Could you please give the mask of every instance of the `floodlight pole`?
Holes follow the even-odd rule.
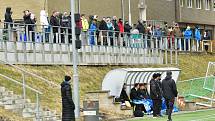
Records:
[[[129,24],[131,27],[132,22],[131,21],[131,0],[129,0],[128,3],[129,7],[128,5],[129,13]]]
[[[75,1],[73,0],[71,0],[71,21],[72,37],[72,42],[73,54],[72,58],[73,56],[73,96],[75,107],[75,118],[79,118],[80,116],[80,105],[79,90],[79,81],[78,70],[77,53],[76,44],[75,40],[76,42],[75,29],[75,22],[74,18],[75,10]]]

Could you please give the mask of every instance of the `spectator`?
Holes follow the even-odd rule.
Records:
[[[145,34],[145,28],[141,21],[139,20],[137,25],[136,28],[136,30],[137,28],[140,34]]]
[[[8,29],[8,25],[10,25],[11,28],[13,26],[12,23],[13,22],[12,15],[11,7],[7,7],[6,10],[5,14],[5,18],[4,22],[6,22],[5,25],[5,29]]]
[[[121,18],[119,18],[118,25],[119,26],[120,38],[118,38],[118,45],[124,46],[125,46],[125,42],[123,36],[124,38],[124,27],[123,22]],[[122,44],[123,45],[121,45],[121,44]]]
[[[199,48],[199,46],[201,39],[201,35],[200,30],[198,26],[196,26],[195,31],[195,36],[196,44],[196,48]]]
[[[126,84],[124,83],[120,96],[120,99],[122,103],[125,103],[125,101],[129,101],[130,103],[130,100],[126,92]]]
[[[48,40],[49,36],[48,34],[49,30],[49,26],[48,17],[45,11],[46,10],[41,10],[40,15],[40,24],[43,26],[41,26],[44,33],[45,31],[45,39]]]
[[[50,19],[50,25],[51,25],[53,30],[54,38],[53,42],[56,43],[57,38],[58,36],[57,37],[58,31],[58,29],[60,25],[59,21],[57,17],[58,16],[58,12],[57,11],[53,11],[53,13]]]
[[[160,25],[157,25],[155,31],[154,36],[157,37],[158,40],[161,40],[162,33],[162,29],[161,31]]]
[[[108,27],[106,22],[106,18],[104,16],[100,23],[99,28],[100,31],[101,29],[100,33],[102,35],[100,40],[99,38],[98,45],[101,45],[102,40],[103,41],[103,45],[107,45],[107,33]]]
[[[174,35],[176,38],[178,45],[177,44],[178,48],[176,49],[180,48],[183,42],[181,36],[182,38],[182,33],[180,29],[178,24],[175,24],[173,31]],[[180,42],[179,43],[179,41],[180,41]]]
[[[135,100],[141,99],[138,97],[137,89],[138,91],[139,87],[139,83],[135,83],[133,88],[131,90],[130,94],[130,98],[132,102]]]
[[[69,33],[69,29],[71,25],[69,24],[71,24],[70,19],[67,12],[64,12],[62,16],[61,18],[60,16],[61,20],[61,27],[62,25],[61,32],[61,42],[64,43],[65,43],[66,37],[65,39],[64,33],[68,34]]]
[[[168,121],[172,121],[172,120],[171,116],[175,100],[175,96],[176,98],[178,93],[177,90],[177,88],[175,82],[172,78],[172,73],[171,71],[167,71],[166,77],[165,78],[162,82],[162,84],[163,96],[164,96],[167,108],[166,113],[167,111],[168,117]]]
[[[138,97],[140,97],[142,99],[148,99],[149,97],[148,90],[147,92],[146,84],[140,84],[139,87],[138,93]]]
[[[120,31],[117,21],[117,17],[115,16],[113,16],[113,18],[112,22],[114,27],[114,31],[116,39],[117,41],[119,36],[119,31]],[[118,45],[118,40],[117,42]],[[115,38],[114,37],[114,39],[115,39]]]
[[[123,22],[121,18],[119,18],[118,24],[120,33],[122,33],[124,32],[124,27]],[[122,35],[123,35],[124,34],[122,34]]]
[[[72,94],[70,82],[71,78],[70,76],[65,76],[65,80],[61,83],[61,89],[62,105],[62,121],[75,121],[75,115],[74,111],[75,109],[75,105],[72,98]]]
[[[110,19],[110,17],[108,17],[106,21],[107,21],[107,25],[108,29],[109,33],[108,31],[108,36],[110,39],[110,45],[113,46],[113,32],[112,32],[114,29],[114,27]]]
[[[34,41],[35,40],[34,37],[34,31],[33,33],[34,29],[34,25],[32,24],[35,24],[35,20],[34,19],[32,15],[31,17],[31,12],[29,10],[25,10],[24,13],[23,20],[24,18],[25,28],[26,36],[27,40],[25,40],[25,41],[29,40],[28,36],[29,38],[31,33],[32,37],[31,35],[32,39],[30,40]]]
[[[91,23],[89,31],[90,33],[90,45],[95,45],[95,37],[97,29],[96,22],[96,20],[93,20],[92,25]]]
[[[184,46],[185,46],[184,49],[185,47],[187,51],[188,49],[188,43],[192,36],[192,32],[190,26],[187,26],[187,28],[184,33],[184,36],[186,43]]]
[[[168,28],[167,38],[168,42],[168,46],[170,49],[174,48],[174,36],[173,27],[171,26],[169,27]]]
[[[158,80],[158,76],[157,74],[153,74],[153,77],[150,81],[150,96],[153,102],[153,117],[159,117],[160,113],[160,102],[162,97],[161,95],[160,88],[162,87],[159,87],[160,85],[157,80]]]
[[[205,30],[203,37],[204,40],[211,40],[210,32],[207,30]],[[206,52],[208,51],[208,49],[209,43],[205,42],[204,43],[204,44]]]
[[[83,14],[81,15],[82,29],[82,45],[87,45],[87,40],[88,40],[87,36],[88,34],[87,33],[89,28],[89,24],[87,18],[86,20],[85,14]]]
[[[164,22],[164,26],[165,25],[162,30],[162,34],[163,36],[167,36],[168,34],[168,26],[167,22]]]
[[[126,21],[124,27],[124,32],[127,33],[128,39],[130,36],[130,34],[132,27],[130,26],[128,21]]]

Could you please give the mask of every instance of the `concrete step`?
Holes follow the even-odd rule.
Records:
[[[12,104],[10,105],[6,104],[8,105],[4,105],[4,109],[10,110],[19,109],[23,109],[24,105],[23,107],[23,104]]]
[[[2,97],[7,96],[12,96],[14,94],[13,91],[3,91],[5,92],[1,92],[0,95],[0,96],[4,96]]]
[[[6,91],[6,88],[1,86],[0,87],[0,93],[2,93]]]

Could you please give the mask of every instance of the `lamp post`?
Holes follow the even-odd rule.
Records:
[[[131,16],[131,0],[128,0],[128,4],[129,14],[129,25],[133,24],[132,23]]]
[[[71,0],[71,25],[72,29],[71,27],[72,31],[72,41],[73,57],[73,97],[75,105],[75,117],[78,118],[80,117],[80,105],[79,90],[79,80],[78,72],[78,68],[77,64],[78,66],[77,56],[78,58],[77,54],[76,43],[75,28],[75,21],[74,17],[75,9],[75,0]]]
[[[121,0],[121,11],[122,15],[123,23],[125,23],[125,19],[124,6],[124,0]]]

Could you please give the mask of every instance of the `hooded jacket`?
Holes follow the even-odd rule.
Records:
[[[191,39],[192,35],[192,31],[189,29],[187,29],[184,33],[185,40],[186,39]]]
[[[12,8],[8,7],[7,6],[5,16],[5,20],[3,21],[8,22],[13,22],[12,18],[11,14],[12,16],[11,9]]]
[[[162,82],[162,86],[163,94],[164,98],[169,99],[175,99],[173,98],[177,97],[178,92],[177,91],[176,83],[175,82],[172,78],[171,76],[166,76],[166,77]]]
[[[196,41],[200,42],[201,38],[201,34],[199,29],[197,27],[195,30],[195,37]]]
[[[41,10],[40,15],[40,24],[43,25],[44,28],[48,28],[49,24],[47,15],[46,14],[45,10]]]

